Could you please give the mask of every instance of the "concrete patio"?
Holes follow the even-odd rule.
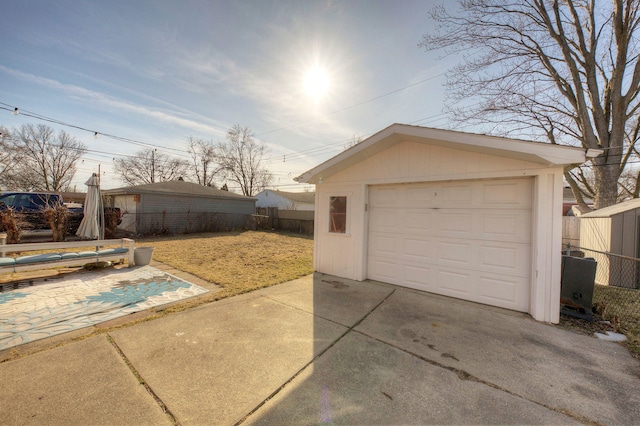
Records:
[[[323,423],[346,424],[568,424],[572,423],[633,424],[640,423],[640,364],[621,346],[534,321],[526,315],[374,282],[357,282],[319,274],[140,323],[81,338],[76,334],[58,336],[54,347],[1,363],[0,424],[296,424]]]

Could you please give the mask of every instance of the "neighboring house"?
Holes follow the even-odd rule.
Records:
[[[86,197],[86,192],[61,192],[60,195],[62,196],[63,202],[68,203],[73,203],[84,204]]]
[[[580,216],[581,210],[578,205],[578,203],[570,187],[563,187],[563,216]],[[587,205],[591,207],[593,204],[593,199],[586,197],[584,197],[584,200]]]
[[[593,250],[634,258],[640,257],[640,199],[633,199],[591,212],[580,216],[580,247]],[[594,257],[598,264],[598,272],[596,278],[597,284],[634,288],[640,288],[640,275],[633,270],[636,266],[636,262],[629,262],[630,266],[627,270],[621,267],[621,261],[601,253],[588,251],[588,256]],[[615,265],[611,264],[612,261],[619,262]]]
[[[118,228],[137,234],[162,233],[173,234],[237,229],[245,227],[255,210],[255,198],[245,196],[184,181],[170,181],[101,191],[107,197],[109,206],[121,208],[122,222]]]
[[[313,211],[315,208],[315,192],[286,192],[266,189],[262,191],[255,196],[256,200],[256,207],[260,208],[273,207],[285,210],[296,210]]]
[[[563,247],[571,246],[575,247],[580,246],[580,221],[579,216],[588,210],[579,206],[570,187],[563,187],[563,198],[562,239]],[[593,205],[592,199],[584,197],[585,203],[589,206]]]
[[[566,164],[579,164],[585,161],[585,151],[576,148],[399,124],[394,124],[301,175],[296,181],[316,184],[316,199],[314,245],[314,269],[319,272],[357,280],[371,279],[518,311],[527,312],[540,321],[559,323],[563,168]]]

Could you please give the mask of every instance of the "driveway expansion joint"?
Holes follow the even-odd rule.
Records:
[[[177,419],[157,394],[153,390],[147,382],[138,371],[109,333],[105,333],[107,340],[112,346],[124,362],[136,379],[145,389],[153,399],[159,406],[170,422],[174,425],[178,425],[180,424]]]
[[[348,334],[352,331],[384,303],[397,291],[394,289],[389,293],[383,299],[372,308],[361,318],[348,328],[329,345],[314,357],[267,397],[251,410],[242,418],[233,425],[237,426],[243,423],[254,413],[279,393],[290,383],[304,371],[338,343]],[[321,317],[312,313],[313,316]],[[291,306],[289,305],[283,304],[286,306]],[[292,307],[296,309],[300,308]],[[341,325],[343,324],[335,323]]]
[[[350,327],[339,322],[326,317],[314,313],[297,306],[287,303],[267,295],[259,295],[263,298],[287,307],[297,311],[312,315],[314,317],[316,317],[326,321],[340,326],[349,328]]]
[[[534,400],[521,395],[503,387],[485,380],[473,375],[462,369],[446,365],[386,341],[377,338],[359,330],[354,330],[354,332],[405,353],[431,365],[455,373],[460,380],[472,381],[487,386],[515,397],[532,403],[547,409],[571,418],[584,424],[594,426],[601,424],[596,421],[561,408],[554,407]]]

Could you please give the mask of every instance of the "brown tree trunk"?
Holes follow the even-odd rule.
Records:
[[[598,209],[616,204],[617,200],[618,180],[620,176],[619,164],[606,164],[604,165],[597,165],[594,168],[595,183],[596,192],[594,200],[594,208]]]

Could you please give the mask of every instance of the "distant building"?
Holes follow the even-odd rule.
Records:
[[[255,198],[245,196],[193,183],[181,181],[170,181],[106,190],[102,192],[107,206],[121,208],[122,222],[118,228],[136,234],[173,234],[231,230],[245,228],[255,211]]]
[[[575,216],[576,214],[574,207],[578,209],[578,213],[587,213],[588,211],[581,212],[577,201],[570,187],[566,186],[563,189],[563,216]],[[589,206],[593,207],[593,200],[587,197],[583,197],[585,202]]]
[[[315,211],[315,192],[287,192],[267,189],[256,195],[256,207],[260,208],[273,207],[284,210],[292,210]]]
[[[596,278],[597,284],[640,289],[640,269],[636,262],[629,262],[627,267],[622,267],[622,255],[631,258],[640,258],[640,199],[636,198],[614,205],[596,210],[580,216],[580,247],[592,250],[587,252],[589,257],[594,257],[598,264],[598,270]],[[612,257],[606,253],[617,255]]]
[[[63,202],[68,203],[75,203],[84,204],[86,196],[86,192],[68,192],[62,191],[64,192],[60,192],[60,194],[63,200]]]

